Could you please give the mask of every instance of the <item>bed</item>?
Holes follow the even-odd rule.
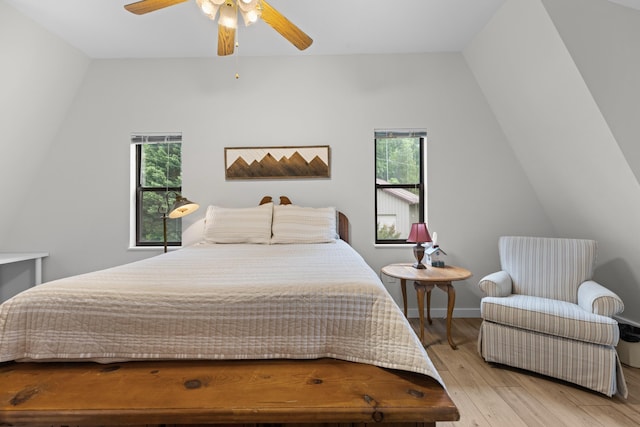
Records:
[[[206,213],[204,239],[198,244],[138,262],[49,282],[23,292],[0,305],[0,425],[264,424],[391,423],[426,425],[460,419],[439,375],[411,327],[374,272],[349,244],[336,236],[336,230],[348,234],[347,221],[332,208],[308,208],[264,203],[257,207],[232,209],[210,206]]]

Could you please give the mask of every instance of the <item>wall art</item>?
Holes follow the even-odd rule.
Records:
[[[227,180],[238,179],[290,179],[313,178],[330,178],[330,146],[293,146],[271,147],[225,147],[225,176]]]

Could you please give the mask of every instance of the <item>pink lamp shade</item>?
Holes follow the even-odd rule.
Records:
[[[416,263],[413,264],[413,267],[419,269],[425,269],[426,267],[422,262],[424,255],[425,249],[422,245],[422,243],[431,242],[432,240],[428,231],[426,223],[413,223],[407,241],[408,242],[416,243],[413,249],[414,255],[416,259]]]
[[[431,242],[432,240],[429,233],[426,223],[413,223],[408,237],[407,242],[416,243],[420,243]]]

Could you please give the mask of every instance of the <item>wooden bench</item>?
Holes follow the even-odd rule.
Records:
[[[379,368],[374,366],[331,359],[314,360],[222,361],[145,361],[114,364],[80,363],[0,363],[0,426],[27,426],[44,425],[53,426],[231,424],[249,425],[270,424],[340,425],[382,423],[389,425],[416,426],[434,426],[436,421],[454,421],[459,419],[459,412],[447,393],[437,381],[421,375]]]

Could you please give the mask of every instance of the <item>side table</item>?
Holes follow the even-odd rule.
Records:
[[[5,264],[9,264],[23,261],[34,260],[35,262],[35,285],[39,285],[42,281],[42,258],[48,257],[49,253],[45,252],[15,253],[0,253],[0,265]]]
[[[424,269],[417,269],[413,267],[411,263],[398,263],[388,265],[382,268],[382,273],[388,276],[400,279],[402,292],[405,318],[407,315],[407,307],[406,284],[407,280],[413,281],[416,290],[420,322],[420,340],[424,345],[424,298],[426,292],[427,300],[427,319],[430,325],[432,322],[430,313],[431,291],[435,286],[446,292],[448,296],[447,313],[447,338],[450,345],[453,349],[457,348],[451,336],[451,324],[455,300],[455,289],[452,282],[466,279],[472,276],[471,272],[461,267],[452,266],[448,265],[444,267],[434,267],[428,266]]]

